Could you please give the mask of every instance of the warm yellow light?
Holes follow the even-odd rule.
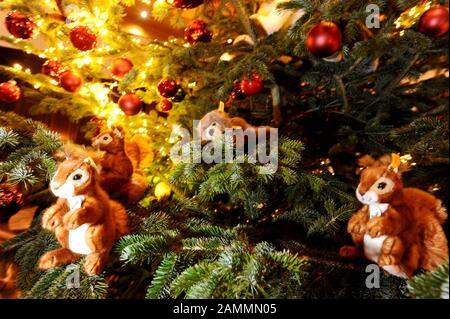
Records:
[[[89,86],[90,95],[96,99],[99,103],[100,105],[105,106],[110,102],[109,97],[110,89],[104,86],[103,84],[99,83],[94,83],[90,85]]]
[[[78,58],[74,59],[73,62],[78,68],[80,68],[84,66],[84,65],[88,65],[92,63],[92,58],[89,56],[84,56],[86,57]]]
[[[23,69],[22,65],[18,64],[20,63],[15,63],[13,66],[14,68],[18,70],[22,70]]]
[[[400,157],[400,161],[403,163],[407,163],[407,162],[412,160],[412,158],[411,154],[406,154],[401,156]]]
[[[146,19],[148,16],[148,12],[145,10],[141,11],[140,14],[141,18]]]

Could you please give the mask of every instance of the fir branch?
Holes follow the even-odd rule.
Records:
[[[410,294],[413,298],[422,299],[449,299],[449,264],[447,260],[446,262],[434,270],[434,271],[417,275],[408,281],[408,289]]]

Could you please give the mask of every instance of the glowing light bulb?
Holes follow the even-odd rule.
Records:
[[[140,14],[141,18],[146,19],[148,16],[148,12],[145,10],[141,11]]]

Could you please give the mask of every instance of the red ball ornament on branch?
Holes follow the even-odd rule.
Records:
[[[337,52],[340,48],[342,44],[342,36],[340,28],[333,22],[321,22],[315,26],[308,32],[306,40],[306,46],[309,51],[314,55],[318,57],[327,57],[332,55]]]
[[[448,8],[442,6],[438,6],[429,9],[422,15],[419,21],[418,27],[418,31],[428,36],[437,38],[442,36],[449,31],[449,12]]]
[[[125,58],[117,58],[115,59],[114,59],[111,66],[111,70],[112,74],[119,78],[122,78],[133,68],[133,64],[129,59]]]
[[[128,116],[136,115],[137,114],[141,111],[142,107],[142,102],[138,96],[136,94],[132,93],[128,93],[124,95],[119,99],[118,103],[122,111]]]
[[[60,84],[65,90],[73,93],[77,92],[80,88],[83,82],[81,77],[78,76],[71,71],[66,71],[61,74],[60,79]]]
[[[161,80],[160,80],[157,86],[157,89],[160,95],[165,98],[169,98],[174,97],[177,93],[178,89],[178,85],[175,80],[169,79],[163,79]]]
[[[166,99],[162,99],[159,104],[159,106],[160,110],[164,112],[168,112],[172,109],[173,105],[174,104],[170,101]]]
[[[11,188],[10,186],[4,185],[0,185],[0,221],[3,222],[8,220],[10,216],[14,214],[19,211],[23,203],[23,194],[15,188]]]
[[[41,71],[43,74],[47,75],[56,80],[58,80],[63,72],[66,71],[61,62],[56,59],[50,59],[45,62],[42,66]]]
[[[70,32],[70,39],[75,48],[76,48],[82,51],[86,51],[91,50],[96,47],[97,42],[97,38],[96,34],[87,27],[85,26],[75,26]]]
[[[12,11],[7,14],[5,21],[6,28],[14,37],[22,39],[29,39],[33,38],[36,34],[37,26],[33,18],[24,15],[16,11]]]
[[[203,4],[204,0],[166,0],[167,3],[177,8],[189,9],[197,7]]]
[[[240,88],[242,93],[246,95],[253,95],[257,94],[263,89],[264,85],[263,80],[259,74],[255,73],[253,73],[249,79],[243,79],[240,83]]]
[[[185,40],[190,44],[193,45],[199,42],[210,42],[212,38],[213,34],[210,30],[207,29],[207,23],[201,20],[196,20],[192,22],[184,29]]]
[[[19,87],[17,85],[15,81],[9,81],[0,84],[0,101],[2,102],[9,103],[13,103],[18,101],[21,97],[21,91]]]

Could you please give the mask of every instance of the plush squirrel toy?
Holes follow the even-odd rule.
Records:
[[[201,119],[199,124],[197,128],[198,133],[202,140],[207,141],[211,141],[217,136],[221,135],[225,133],[225,129],[230,128],[246,130],[253,130],[256,138],[262,131],[266,136],[271,128],[269,127],[256,127],[251,125],[244,119],[239,117],[235,117],[231,118],[227,113],[223,111],[223,107],[219,107],[219,110],[214,110],[208,113]],[[236,140],[235,142],[237,146],[241,146],[245,144],[245,140]]]
[[[126,151],[124,132],[121,127],[113,127],[112,129],[102,133],[92,139],[93,146],[105,152],[104,156],[100,161],[101,168],[100,181],[100,185],[110,194],[118,193],[127,197],[128,202],[133,203],[137,202],[144,194],[147,187],[143,173],[138,167],[145,157],[139,150],[142,149],[137,146],[132,149],[134,156],[134,169],[133,163]]]
[[[369,259],[377,263],[390,274],[404,278],[410,278],[419,267],[428,271],[432,270],[448,259],[448,243],[442,225],[447,217],[447,213],[440,200],[428,193],[416,188],[404,188],[401,179],[401,171],[405,169],[398,155],[394,154],[392,156],[386,155],[376,160],[369,156],[365,156],[359,160],[359,164],[364,168],[361,173],[360,183],[357,188],[356,193],[357,198],[364,206],[349,220],[347,229],[357,247],[347,246],[342,247],[340,252],[342,256],[356,255],[361,251]]]
[[[42,218],[42,227],[54,231],[61,248],[48,252],[41,257],[38,268],[48,269],[74,262],[83,255],[87,256],[84,265],[85,272],[90,275],[99,274],[105,266],[114,243],[118,238],[128,233],[128,218],[125,208],[119,203],[110,199],[106,192],[99,185],[99,175],[97,167],[91,158],[72,156],[59,164],[57,171],[50,183],[50,189],[58,198],[57,202],[45,211]]]

